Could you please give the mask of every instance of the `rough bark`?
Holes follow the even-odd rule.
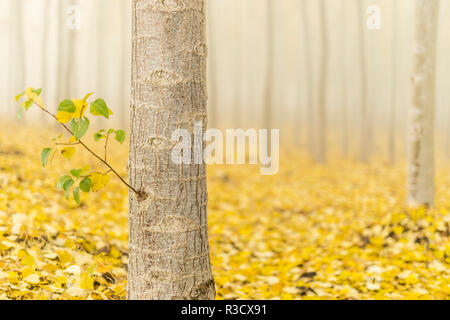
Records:
[[[430,206],[434,204],[434,125],[435,91],[436,49],[439,6],[439,0],[414,0],[416,20],[414,30],[414,45],[413,68],[411,80],[411,91],[412,95],[409,111],[408,156],[407,199],[409,207]]]
[[[130,194],[130,251],[128,277],[128,299],[213,299],[215,295],[214,283],[211,270],[208,243],[207,212],[206,169],[204,164],[176,164],[171,161],[171,150],[174,144],[170,141],[173,130],[186,129],[193,133],[194,121],[200,121],[206,130],[206,47],[205,0],[133,0],[132,96],[131,107],[131,143],[129,165],[130,183],[144,195]],[[191,154],[195,154],[193,147]]]
[[[328,41],[326,17],[326,7],[324,0],[320,0],[319,5],[320,3],[321,34],[321,60],[319,76],[319,86],[317,112],[317,151],[316,160],[320,163],[325,163],[327,159],[326,151],[327,149],[327,136],[326,113],[326,99],[327,91],[326,87],[327,81],[328,59],[327,60],[328,50]]]

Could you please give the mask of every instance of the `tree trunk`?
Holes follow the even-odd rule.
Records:
[[[264,121],[265,129],[269,130],[269,133],[272,128],[273,123],[272,116],[272,97],[274,69],[273,58],[273,45],[274,47],[273,39],[274,41],[273,32],[273,0],[267,0],[266,4],[267,12],[267,23],[266,27],[267,37],[267,65],[266,76],[264,108]],[[270,145],[271,140],[269,137],[268,142]],[[270,146],[268,146],[268,150],[270,150]]]
[[[9,58],[11,62],[10,70],[10,74],[9,76],[11,80],[10,84],[10,93],[15,95],[22,91],[26,85],[26,72],[25,49],[25,44],[23,28],[23,4],[22,0],[15,0],[11,2],[10,12],[12,19],[10,34]]]
[[[77,78],[78,68],[76,68],[76,53],[77,45],[76,47],[77,39],[77,34],[81,31],[76,29],[69,29],[68,34],[67,55],[65,63],[66,63],[65,72],[65,81],[64,98],[71,97],[75,97],[77,93]],[[71,0],[66,8],[73,5],[79,5],[78,0]]]
[[[306,101],[307,103],[306,108],[307,114],[306,116],[308,120],[307,128],[308,132],[307,134],[308,138],[308,148],[311,155],[315,155],[315,145],[314,122],[315,124],[314,110],[312,94],[313,81],[312,76],[312,68],[310,46],[309,22],[308,19],[307,0],[301,0],[302,25],[304,38],[305,62],[306,93]]]
[[[244,18],[243,13],[243,9],[244,9],[242,0],[238,0],[237,9],[240,12],[236,12],[234,21],[237,32],[235,36],[235,40],[234,49],[235,53],[234,55],[235,61],[234,65],[237,67],[234,68],[235,77],[234,90],[233,109],[234,113],[233,118],[234,126],[238,128],[242,126],[242,116],[243,112],[242,97],[243,60],[243,56],[242,52],[244,47],[243,42],[243,22]]]
[[[414,0],[416,20],[414,30],[414,42],[413,71],[411,79],[412,89],[412,96],[409,113],[408,154],[407,199],[409,207],[428,206],[434,205],[434,124],[435,88],[436,51],[439,5],[439,0]]]
[[[327,28],[326,17],[326,6],[324,2],[326,0],[320,0],[319,5],[320,5],[321,33],[321,40],[322,44],[321,51],[321,62],[319,76],[319,90],[317,116],[317,132],[318,130],[317,139],[317,156],[316,160],[320,163],[325,163],[327,159],[326,151],[327,149],[327,136],[326,113],[326,99],[327,91],[326,87],[327,81],[328,58],[327,60],[328,50]]]
[[[129,48],[129,36],[128,21],[127,17],[129,12],[129,6],[130,2],[127,0],[120,0],[120,15],[122,28],[121,29],[121,41],[122,45],[121,56],[122,56],[120,69],[119,92],[119,107],[118,114],[120,118],[119,121],[121,128],[128,128],[128,123],[126,114],[128,109],[127,107],[129,103],[127,97],[127,93],[129,89],[129,84],[127,74],[127,69],[128,71],[126,60],[127,62],[127,54],[126,48]]]
[[[128,299],[213,299],[215,295],[214,283],[211,270],[208,244],[206,172],[205,164],[175,164],[171,159],[171,151],[174,146],[170,139],[174,130],[185,129],[192,133],[195,121],[200,122],[204,131],[206,127],[206,47],[205,0],[175,1],[170,2],[133,0],[132,98],[131,107],[131,141],[129,165],[130,183],[144,194],[138,195],[130,191],[130,249],[128,283]],[[191,155],[197,155],[196,147],[191,146]]]
[[[396,127],[395,129],[396,117],[396,97],[397,66],[397,61],[396,57],[397,53],[397,20],[397,2],[393,0],[392,5],[392,14],[393,18],[392,35],[392,71],[391,94],[390,120],[389,129],[389,160],[390,164],[394,164],[396,160],[396,146],[395,135]]]
[[[43,37],[42,44],[42,69],[41,80],[42,78],[41,88],[47,89],[41,94],[45,97],[48,97],[48,89],[47,85],[48,79],[48,45],[49,27],[49,23],[44,23]],[[44,7],[44,21],[50,21],[50,0],[46,0]],[[41,120],[43,124],[47,123],[48,119],[48,115],[42,111],[41,116]]]
[[[369,158],[369,145],[368,141],[369,137],[369,132],[367,112],[367,77],[366,62],[365,37],[366,23],[364,20],[365,15],[365,11],[363,5],[363,0],[357,0],[358,18],[359,23],[358,27],[360,39],[360,61],[361,83],[361,107],[360,142],[360,161],[367,162]]]
[[[349,150],[348,143],[348,127],[347,92],[347,79],[346,74],[347,70],[346,57],[346,39],[347,35],[346,30],[346,12],[347,8],[346,4],[346,0],[343,0],[341,12],[342,28],[342,60],[341,64],[342,80],[342,124],[342,139],[341,143],[342,151],[342,155],[347,158]]]
[[[209,65],[209,78],[210,82],[209,86],[210,90],[209,99],[209,122],[211,127],[217,128],[218,124],[218,117],[217,113],[218,109],[217,88],[217,51],[215,39],[215,32],[212,21],[214,16],[212,7],[212,3],[208,0],[208,24],[207,22],[208,31],[209,51],[208,49]]]

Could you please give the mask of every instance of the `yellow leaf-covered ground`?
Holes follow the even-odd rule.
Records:
[[[210,243],[213,268],[219,299],[311,299],[374,298],[378,299],[431,298],[449,299],[450,295],[450,166],[439,163],[437,179],[437,207],[430,211],[406,211],[403,206],[404,190],[404,163],[392,167],[380,161],[365,165],[350,161],[334,160],[327,166],[314,165],[306,156],[291,150],[281,154],[280,173],[275,176],[261,176],[257,166],[209,166],[208,172]],[[78,150],[70,162],[59,154],[48,168],[42,168],[39,158],[40,150],[51,145],[54,134],[23,126],[0,128],[0,299],[125,299],[128,231],[127,222],[127,190],[113,176],[106,190],[88,195],[82,194],[82,207],[66,201],[62,192],[55,188],[56,178],[72,169],[87,164],[101,171],[96,161]],[[116,149],[108,158],[126,175],[127,147],[114,145]]]

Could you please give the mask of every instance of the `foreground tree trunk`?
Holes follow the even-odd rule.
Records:
[[[172,142],[171,135],[176,129],[185,129],[192,133],[195,121],[199,121],[205,131],[206,127],[206,47],[205,0],[175,1],[153,1],[133,0],[132,98],[131,107],[131,141],[129,165],[130,183],[144,194],[140,195],[130,192],[130,251],[128,277],[128,299],[212,299],[216,296],[210,263],[206,210],[207,201],[206,180],[206,169],[204,164],[175,164],[171,159]],[[191,155],[196,155],[195,148],[191,147]]]
[[[415,50],[414,48],[412,83],[412,98],[409,113],[408,154],[407,199],[409,207],[426,206],[434,205],[434,124],[436,51],[439,5],[439,0],[415,0],[415,14],[416,18],[414,34]]]

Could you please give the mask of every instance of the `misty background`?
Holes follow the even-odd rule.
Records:
[[[267,84],[271,89],[272,123],[274,128],[280,128],[282,144],[307,146],[309,111],[317,107],[320,93],[318,82],[323,49],[321,37],[326,30],[326,57],[327,63],[325,86],[326,121],[331,148],[337,148],[343,127],[347,130],[351,154],[357,153],[363,78],[361,67],[361,39],[364,39],[364,58],[366,62],[367,105],[373,154],[386,155],[388,147],[388,129],[392,108],[395,108],[395,133],[399,149],[403,152],[409,99],[410,69],[412,50],[413,2],[408,0],[326,0],[323,12],[319,0],[272,0],[270,7],[265,0],[207,0],[209,123],[211,127],[228,128],[253,128],[264,127],[264,107]],[[97,97],[103,97],[115,114],[113,121],[128,129],[131,71],[131,0],[0,0],[0,65],[0,111],[1,121],[14,123],[18,107],[13,97],[29,86],[43,89],[43,96],[48,108],[55,111],[60,101],[66,98],[82,98],[86,93],[94,91]],[[450,138],[450,65],[448,57],[450,52],[450,39],[447,35],[450,25],[450,19],[445,19],[450,13],[450,0],[441,0],[437,64],[437,93],[436,108],[437,152],[449,152]],[[377,5],[381,10],[381,29],[370,30],[365,23],[370,16],[366,11],[370,5]],[[27,123],[54,126],[52,120],[35,110],[24,115]],[[74,14],[73,5],[80,9],[80,29],[67,28]],[[267,78],[270,59],[269,48],[272,48],[273,77]],[[321,21],[321,14],[325,14],[325,30]],[[268,20],[272,18],[272,29],[268,29]]]

